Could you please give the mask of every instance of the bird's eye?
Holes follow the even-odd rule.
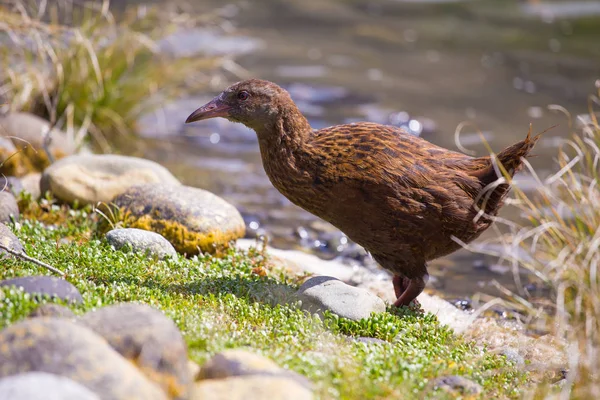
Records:
[[[250,94],[246,91],[240,91],[237,96],[239,100],[245,101],[246,100],[250,97]]]

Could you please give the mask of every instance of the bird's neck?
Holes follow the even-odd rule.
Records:
[[[255,129],[258,135],[261,155],[264,168],[270,180],[277,189],[289,198],[293,199],[297,195],[294,191],[311,183],[311,169],[310,142],[313,135],[313,131],[308,121],[298,110],[294,109],[282,113],[259,129]]]
[[[313,130],[308,121],[295,106],[279,112],[268,122],[254,128],[257,133],[263,159],[268,158],[278,158],[283,155],[294,158],[298,156],[299,153],[304,151],[313,134]]]

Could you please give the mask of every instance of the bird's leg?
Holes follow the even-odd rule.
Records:
[[[396,297],[397,298],[398,298],[403,294],[406,289],[407,285],[404,283],[407,283],[405,277],[397,275],[394,275],[392,281]]]
[[[394,276],[393,282],[395,291],[397,296],[397,299],[394,304],[395,307],[407,306],[422,292],[425,287],[429,277],[427,273],[422,277],[414,278],[410,279],[402,277]],[[400,288],[404,289],[399,296],[398,293]],[[406,281],[409,284],[405,285]]]

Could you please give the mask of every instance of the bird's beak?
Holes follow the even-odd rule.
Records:
[[[221,101],[219,97],[217,97],[212,100],[203,106],[194,111],[186,120],[185,123],[190,123],[196,121],[203,120],[211,118],[220,117],[227,117],[229,113],[230,106]]]

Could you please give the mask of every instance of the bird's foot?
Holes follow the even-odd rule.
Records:
[[[415,303],[416,309],[422,309],[416,298],[424,289],[430,275],[426,274],[422,277],[409,279],[401,276],[395,275],[393,279],[394,288],[397,298],[394,304],[395,307],[409,306],[410,308],[411,303]]]

